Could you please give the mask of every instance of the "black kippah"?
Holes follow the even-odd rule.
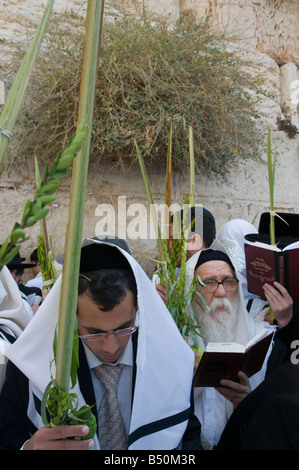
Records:
[[[95,271],[101,269],[131,269],[130,263],[129,263],[124,255],[120,252],[118,248],[106,244],[98,243],[93,243],[86,246],[81,249],[80,273],[85,273],[91,271]]]
[[[100,241],[108,243],[119,247],[126,251],[127,251],[127,253],[131,254],[131,252],[125,240],[122,239],[115,236],[107,236],[103,237],[92,237],[92,240]]]
[[[235,269],[228,255],[225,253],[219,250],[207,249],[208,250],[204,250],[201,252],[197,262],[195,268],[196,269],[202,264],[209,261],[218,260],[223,261],[229,264],[233,269],[235,272]]]

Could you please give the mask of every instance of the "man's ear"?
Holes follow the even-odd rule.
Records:
[[[17,269],[15,268],[10,271],[13,278],[15,279],[17,273]]]
[[[202,237],[198,234],[193,234],[193,235],[189,241],[188,248],[190,250],[198,251],[204,248],[203,245]]]

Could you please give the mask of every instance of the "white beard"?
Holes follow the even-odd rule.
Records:
[[[213,342],[228,342],[234,340],[236,324],[238,315],[236,307],[235,308],[236,301],[231,302],[226,298],[214,298],[208,308],[203,308],[195,302],[194,311],[198,324],[203,330],[203,336],[206,341]],[[217,307],[222,307],[224,309],[216,312]]]

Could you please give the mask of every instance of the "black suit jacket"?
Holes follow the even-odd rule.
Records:
[[[299,364],[293,364],[291,360],[294,349],[292,345],[293,341],[299,339],[299,325],[298,316],[296,313],[287,326],[278,330],[275,337],[273,350],[268,361],[266,379],[239,404],[230,418],[224,430],[217,446],[217,450],[284,450],[299,449]]]
[[[294,350],[292,346],[294,340],[299,340],[299,318],[298,314],[295,314],[287,326],[278,329],[274,337],[273,349],[272,350],[268,361],[267,366],[266,376],[273,372],[277,367],[286,362],[289,361]]]
[[[15,366],[10,362],[8,362],[6,374],[7,378],[2,390],[0,398],[0,448],[18,450],[31,436],[37,429],[27,415],[27,411],[29,399],[28,380],[26,376]],[[97,419],[96,407],[95,405],[96,401],[90,372],[82,344],[79,342],[79,356],[78,379],[81,391],[86,403],[92,406],[92,410]],[[182,440],[182,449],[189,450],[202,450],[200,439],[201,425],[195,416],[191,407],[189,414],[189,419],[187,428]],[[34,397],[35,407],[40,415],[41,401],[36,397]],[[137,334],[133,337],[133,346],[134,358],[136,357],[137,339]],[[134,360],[133,381],[133,386],[135,382],[136,366]],[[161,422],[161,426],[166,424]]]
[[[299,366],[287,361],[276,369],[252,392],[240,403],[232,415],[224,430],[217,446],[217,450],[299,450]]]

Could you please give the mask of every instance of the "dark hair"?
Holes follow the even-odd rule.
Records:
[[[204,213],[203,214],[203,243],[205,247],[210,247],[216,237],[216,227],[215,222],[211,222],[213,221]]]
[[[203,246],[207,248],[210,247],[216,237],[216,226],[215,219],[211,212],[205,208],[200,206],[193,206],[187,210],[187,224],[191,224],[190,233],[196,233],[196,218],[202,217],[202,235]],[[183,226],[183,221],[184,209],[183,209],[177,213],[181,215],[180,216],[181,223]],[[173,222],[173,214],[171,217],[171,222]]]
[[[134,296],[134,304],[137,308],[137,287],[134,274],[133,274],[132,270],[122,269],[100,269],[100,270],[81,273],[79,277],[78,291],[78,295],[85,293],[98,305],[105,311],[110,311],[123,300],[127,293],[127,291],[131,291]]]
[[[12,267],[8,265],[9,266],[7,266],[10,272],[14,271],[14,270],[16,271],[16,275],[20,276],[24,274],[24,269],[23,267],[19,267],[15,266]]]
[[[39,264],[38,259],[38,250],[36,249],[31,253],[30,258],[31,261],[37,263],[35,264]]]

